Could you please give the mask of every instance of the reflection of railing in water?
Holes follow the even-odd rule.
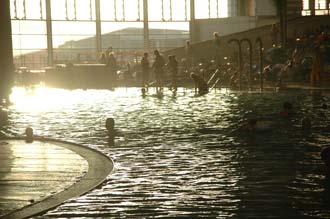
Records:
[[[261,38],[257,38],[256,41],[257,44],[259,44],[259,61],[260,77],[259,75],[260,83],[260,91],[263,92],[263,76],[264,78],[263,71],[263,44]]]

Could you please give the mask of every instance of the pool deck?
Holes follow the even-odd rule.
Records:
[[[13,218],[27,218],[46,211],[59,205],[67,200],[81,195],[102,184],[113,170],[113,164],[112,160],[96,150],[76,144],[44,138],[35,139],[32,143],[26,143],[24,139],[16,138],[1,138],[0,143],[0,217],[8,219]]]

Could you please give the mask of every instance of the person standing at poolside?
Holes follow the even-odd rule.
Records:
[[[163,79],[165,63],[163,56],[160,54],[158,50],[154,50],[155,60],[152,66],[153,69],[155,74],[156,84],[156,91],[157,93],[161,91],[162,91],[163,87]]]
[[[319,47],[316,47],[314,50],[312,61],[312,67],[310,77],[310,82],[311,86],[314,86],[319,84],[321,77],[322,65],[321,60],[322,62],[322,55]]]
[[[108,67],[110,72],[112,82],[113,84],[116,80],[117,68],[117,64],[116,59],[113,52],[111,52],[108,57],[107,64]]]
[[[170,72],[172,76],[172,80],[171,89],[174,91],[178,90],[177,89],[177,82],[178,66],[178,61],[176,59],[175,55],[169,55],[168,58],[168,63],[166,65]]]
[[[193,67],[194,63],[194,56],[192,47],[189,40],[187,40],[185,46],[185,53],[187,65],[188,69],[189,68]]]
[[[141,61],[142,80],[142,87],[146,87],[148,85],[149,81],[149,65],[148,54],[149,53],[145,52],[143,57]]]
[[[213,35],[214,39],[213,40],[213,44],[215,51],[215,57],[216,65],[219,66],[221,65],[221,42],[220,37],[218,32],[214,32]]]

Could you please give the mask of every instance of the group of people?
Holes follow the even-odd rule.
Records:
[[[101,54],[100,61],[101,64],[105,64],[108,67],[110,75],[111,75],[112,81],[116,81],[117,79],[117,69],[118,69],[117,65],[117,61],[114,54],[112,47],[109,47],[106,51]]]
[[[158,93],[162,91],[165,84],[165,73],[167,69],[171,76],[169,86],[172,91],[176,92],[178,84],[177,81],[178,79],[179,63],[177,60],[175,55],[168,55],[168,59],[167,63],[163,57],[157,49],[154,52],[155,59],[150,68],[149,56],[147,52],[144,55],[141,61],[142,83],[143,88],[142,92],[145,92],[149,85],[154,84],[156,88],[156,92]],[[189,77],[193,80],[195,87],[195,92],[201,95],[205,95],[208,91],[208,86],[206,82],[202,77],[195,73],[191,73]],[[155,81],[149,84],[149,79],[150,69],[154,71]]]

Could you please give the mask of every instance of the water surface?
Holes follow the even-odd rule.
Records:
[[[2,128],[7,134],[22,135],[27,126],[33,127],[36,134],[59,139],[76,142],[103,152],[115,161],[115,169],[102,186],[81,197],[70,200],[57,208],[46,213],[42,218],[171,218],[179,217],[194,218],[330,218],[329,195],[324,190],[322,163],[319,157],[321,149],[330,144],[328,128],[330,112],[319,107],[323,102],[329,102],[329,94],[317,92],[267,93],[239,93],[222,90],[200,97],[194,97],[192,90],[180,89],[175,97],[167,90],[162,98],[151,94],[155,91],[149,91],[149,95],[142,99],[138,88],[118,88],[114,90],[70,90],[39,88],[33,89],[15,88],[11,97],[13,104],[10,108],[9,123]],[[279,123],[271,132],[248,135],[230,134],[241,122],[252,117],[256,117],[275,121]],[[104,120],[109,117],[114,117],[119,134],[116,138],[114,146],[108,146]],[[288,120],[278,117],[283,101],[291,101],[297,114]],[[300,129],[300,121],[303,116],[310,116],[313,120],[313,131],[311,135],[303,135]]]

